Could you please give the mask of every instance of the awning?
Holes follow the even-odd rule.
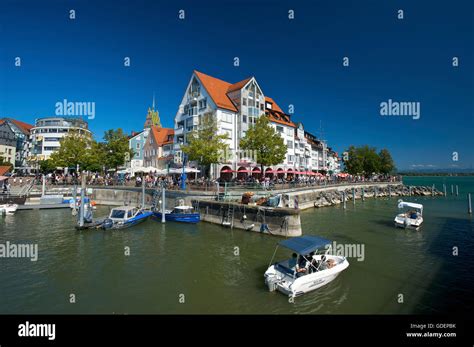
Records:
[[[222,173],[231,173],[234,171],[230,169],[225,169],[220,171]]]
[[[405,202],[400,200],[398,202],[398,208],[401,209],[407,207],[418,209],[422,211],[423,209],[423,205],[421,204],[413,203],[409,202]]]
[[[325,248],[323,247],[331,243],[332,241],[318,236],[304,235],[305,236],[296,237],[284,240],[278,244],[297,253],[303,255],[308,254],[318,249]]]

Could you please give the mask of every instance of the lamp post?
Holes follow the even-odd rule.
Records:
[[[186,155],[187,154],[183,153],[183,164],[181,176],[181,184],[180,186],[181,190],[186,190],[186,180],[187,176],[185,172],[186,159]]]

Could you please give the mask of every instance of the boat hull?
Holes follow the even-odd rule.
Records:
[[[395,217],[394,222],[395,226],[399,228],[414,229],[419,229],[423,222],[423,218],[421,217],[415,218],[417,219],[408,218],[402,215],[397,215],[399,216]]]
[[[176,222],[189,223],[194,224],[199,222],[200,220],[200,213],[181,214],[165,213],[165,220],[168,221]],[[156,218],[161,220],[162,216],[162,212],[154,212],[153,214]]]
[[[265,273],[265,284],[269,287],[270,291],[277,290],[286,295],[292,297],[296,297],[315,290],[324,286],[336,279],[338,275],[348,267],[349,263],[345,257],[329,255],[326,258],[336,260],[336,266],[308,274],[298,276],[288,269],[284,271],[275,264],[269,267]]]
[[[146,211],[139,215],[129,219],[123,222],[114,222],[113,225],[109,226],[106,222],[106,221],[103,222],[102,227],[104,229],[123,229],[131,227],[141,223],[147,220],[152,214],[152,212],[148,211]]]

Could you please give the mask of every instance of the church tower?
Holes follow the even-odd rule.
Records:
[[[156,109],[155,111],[155,95],[153,95],[153,101],[152,108],[148,108],[146,119],[144,126],[145,129],[149,129],[153,126],[162,127],[161,124],[158,110]]]

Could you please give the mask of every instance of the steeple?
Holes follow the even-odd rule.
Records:
[[[153,93],[153,97],[152,108],[148,108],[146,119],[144,126],[145,130],[146,128],[150,128],[153,126],[162,127],[161,124],[158,110],[156,109],[155,111],[155,93]]]

